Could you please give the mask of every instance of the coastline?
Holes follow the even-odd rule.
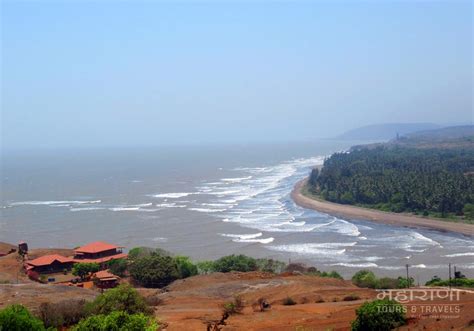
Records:
[[[387,212],[355,206],[339,204],[331,202],[313,199],[303,195],[302,190],[308,179],[308,177],[296,183],[291,193],[291,197],[296,204],[302,207],[315,210],[321,212],[340,217],[359,219],[371,221],[391,225],[415,228],[422,228],[446,232],[453,232],[467,236],[474,237],[474,225],[463,223],[448,222],[411,215]]]

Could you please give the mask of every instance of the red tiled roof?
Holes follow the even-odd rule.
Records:
[[[114,245],[104,242],[94,242],[78,248],[74,250],[76,251],[74,252],[83,253],[96,253],[109,250],[120,248],[119,246]]]
[[[74,259],[74,262],[79,263],[102,263],[107,262],[114,259],[119,259],[126,258],[129,256],[128,255],[124,253],[121,253],[96,259]]]
[[[112,274],[106,270],[101,270],[103,271],[96,272],[93,276],[93,278],[96,278],[102,280],[118,280],[118,277]]]
[[[61,263],[71,263],[75,261],[73,259],[56,254],[51,254],[53,255],[45,255],[30,261],[27,261],[27,264],[33,266],[37,267],[38,266],[43,266],[52,264],[55,260]]]

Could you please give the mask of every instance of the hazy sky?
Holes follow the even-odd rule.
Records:
[[[470,2],[390,1],[350,2],[226,3],[190,3],[86,1],[56,2],[34,1],[2,1],[2,105],[2,144],[7,149],[44,147],[185,144],[200,142],[237,142],[294,140],[332,136],[350,128],[379,122],[419,122],[452,123],[473,121],[472,94],[472,6]]]

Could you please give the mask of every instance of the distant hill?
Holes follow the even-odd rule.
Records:
[[[439,129],[422,131],[408,134],[397,139],[390,141],[390,144],[400,145],[409,147],[426,148],[460,148],[460,147],[474,149],[474,125],[465,125],[463,126],[457,126],[447,127]]]
[[[410,133],[405,135],[401,135],[397,138],[391,139],[386,142],[380,142],[368,144],[352,146],[350,150],[371,149],[382,146],[389,147],[431,148],[440,148],[444,149],[449,148],[453,148],[474,149],[474,125],[464,125],[462,126],[455,126],[447,127],[431,130],[427,130]]]
[[[393,139],[397,136],[397,132],[401,136],[420,131],[424,131],[436,129],[441,128],[441,126],[435,124],[429,123],[389,123],[385,124],[378,124],[365,126],[358,128],[350,130],[336,137],[337,139],[350,140],[389,140]]]

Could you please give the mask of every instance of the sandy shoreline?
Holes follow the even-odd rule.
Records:
[[[298,182],[295,186],[291,194],[293,201],[298,205],[305,208],[312,209],[336,216],[350,218],[367,220],[392,225],[417,228],[423,228],[447,232],[453,232],[462,234],[468,236],[474,236],[474,225],[462,223],[447,222],[434,219],[424,218],[416,216],[386,212],[359,207],[334,203],[330,202],[313,199],[303,195],[301,191],[308,178]]]

